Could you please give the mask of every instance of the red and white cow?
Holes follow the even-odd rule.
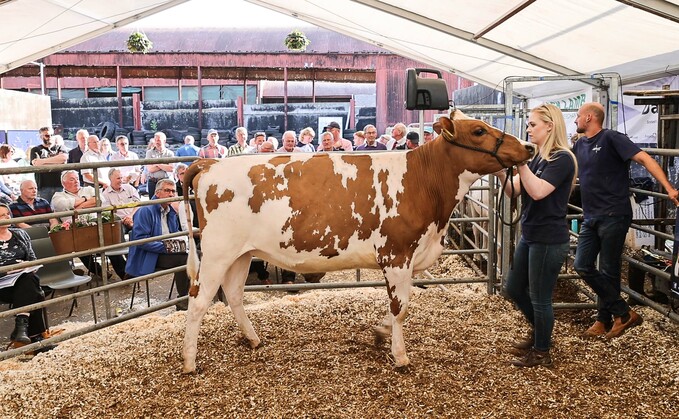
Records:
[[[390,304],[388,316],[392,327],[392,353],[397,367],[409,365],[404,343],[402,324],[406,316],[413,273],[422,271],[434,263],[441,253],[443,240],[451,213],[473,182],[481,176],[527,160],[533,152],[532,146],[481,121],[468,119],[458,121],[443,117],[437,125],[438,138],[424,145],[408,152],[356,153],[293,153],[285,155],[241,155],[222,160],[206,159],[196,161],[185,173],[184,196],[188,200],[188,184],[194,189],[201,233],[202,261],[198,261],[194,243],[191,239],[187,270],[192,279],[183,352],[185,373],[194,372],[200,323],[221,284],[235,319],[252,348],[259,346],[260,340],[244,311],[243,294],[251,258],[255,256],[286,269],[302,273],[322,272],[353,268],[377,268],[384,272]]]

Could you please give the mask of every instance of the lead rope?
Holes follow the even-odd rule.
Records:
[[[515,193],[515,189],[513,181],[513,167],[508,167],[506,170],[506,176],[501,188],[501,192],[500,199],[497,206],[500,211],[503,207],[506,196],[505,189],[509,181],[511,191],[510,206],[510,214],[513,214],[516,206],[516,201],[513,197]],[[503,225],[509,226],[509,264],[510,270],[513,266],[513,257],[515,246],[515,227],[520,218],[520,213],[516,218],[512,218],[508,221],[506,221],[502,212],[498,211],[498,217]]]

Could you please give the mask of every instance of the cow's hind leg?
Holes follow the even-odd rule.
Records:
[[[406,353],[403,330],[403,323],[406,318],[411,288],[412,278],[412,271],[403,269],[392,269],[388,268],[384,270],[387,281],[387,288],[389,299],[389,309],[392,316],[392,354],[397,368],[401,367],[405,367],[409,365],[409,360]]]
[[[186,316],[186,328],[184,340],[183,355],[184,364],[183,369],[183,373],[195,373],[196,365],[197,343],[201,322],[205,314],[212,303],[212,300],[226,272],[226,268],[224,264],[220,263],[204,264],[200,266],[200,287],[197,297],[189,297],[189,304]]]
[[[243,334],[252,348],[258,347],[261,342],[245,312],[243,304],[244,287],[247,279],[248,271],[251,261],[251,255],[248,253],[239,257],[228,271],[222,286],[227,300],[235,319]]]

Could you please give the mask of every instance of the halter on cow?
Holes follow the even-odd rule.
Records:
[[[200,323],[221,284],[235,319],[252,349],[261,342],[243,308],[243,293],[251,257],[256,256],[283,268],[303,273],[359,268],[380,269],[384,273],[389,301],[388,324],[392,331],[392,352],[397,368],[408,365],[402,326],[407,310],[413,273],[422,271],[436,261],[443,249],[442,243],[451,213],[473,182],[481,176],[524,161],[531,157],[533,147],[478,120],[452,120],[443,116],[436,125],[437,133],[446,132],[429,143],[408,152],[352,153],[296,153],[284,155],[242,155],[220,160],[202,159],[191,165],[185,175],[184,196],[187,203],[189,185],[193,186],[201,234],[202,259],[199,263],[193,239],[190,243],[187,271],[192,279],[183,352],[185,373],[194,372]]]

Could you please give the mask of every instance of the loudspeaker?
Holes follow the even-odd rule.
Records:
[[[427,69],[416,69],[410,68],[406,70],[406,110],[426,110],[430,109],[445,110],[449,109],[449,98],[446,84],[442,77],[441,72],[437,70]],[[419,77],[419,73],[427,73],[436,74],[438,78],[425,78]]]

